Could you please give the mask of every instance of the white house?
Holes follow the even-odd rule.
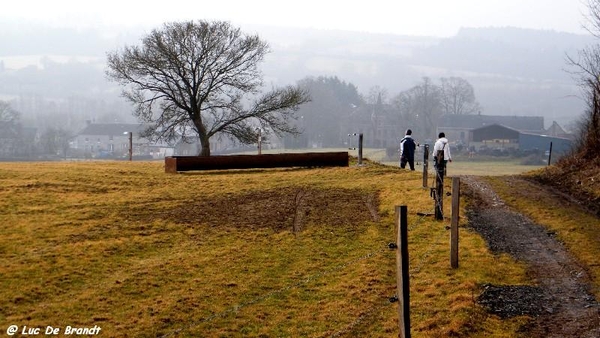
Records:
[[[144,129],[144,125],[140,124],[106,123],[88,123],[86,127],[77,134],[72,144],[72,148],[80,150],[87,156],[98,158],[115,158],[127,156],[129,149],[129,133],[132,133],[132,152],[134,156],[143,156],[149,158],[162,158],[173,155],[173,147],[165,144],[152,143],[145,139],[139,136]]]

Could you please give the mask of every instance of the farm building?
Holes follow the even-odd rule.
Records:
[[[469,133],[475,129],[493,125],[500,125],[515,129],[522,132],[535,133],[541,134],[545,132],[544,125],[544,121],[543,117],[537,116],[508,116],[486,115],[476,114],[478,115],[462,115],[449,114],[441,116],[439,122],[438,133],[443,131],[451,142],[459,143],[467,146],[469,142]]]
[[[571,140],[567,138],[531,133],[523,132],[513,128],[497,124],[474,129],[470,131],[468,142],[469,146],[478,149],[486,148],[490,149],[505,150],[513,149],[523,151],[544,151],[549,150],[551,142],[552,144],[553,152],[560,153],[564,153],[570,150],[572,144]]]
[[[551,142],[552,144],[552,150],[554,153],[563,154],[569,152],[572,148],[573,144],[571,139],[551,136],[547,135],[539,135],[533,134],[521,133],[519,139],[520,149],[524,151],[537,150],[548,150]]]
[[[445,115],[440,118],[438,132],[443,131],[451,142],[469,149],[516,150],[524,151],[541,150],[547,150],[551,141],[555,152],[567,152],[570,148],[572,135],[568,133],[555,122],[547,129],[544,128],[544,119],[540,116],[498,116],[477,114],[479,115]]]

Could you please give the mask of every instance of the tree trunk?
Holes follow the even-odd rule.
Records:
[[[210,136],[208,136],[205,127],[202,123],[200,116],[198,113],[197,117],[193,118],[192,119],[197,131],[198,131],[198,135],[201,147],[198,156],[210,156]]]
[[[210,156],[210,145],[209,138],[202,138],[200,139],[201,149],[198,156]]]

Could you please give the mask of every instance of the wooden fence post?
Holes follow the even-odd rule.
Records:
[[[408,237],[407,206],[396,206],[396,217],[397,239],[398,246],[397,255],[397,288],[399,304],[398,306],[399,328],[399,338],[410,338],[410,303],[409,280],[409,268],[408,245]]]
[[[132,156],[133,148],[132,150],[133,145],[132,138],[132,132],[129,132],[129,147],[128,151],[129,155],[129,161],[132,161]]]
[[[459,230],[458,225],[459,227],[460,186],[460,177],[452,177],[452,216],[451,223],[450,240],[451,254],[450,256],[451,268],[457,269],[459,265],[458,257],[459,247]]]

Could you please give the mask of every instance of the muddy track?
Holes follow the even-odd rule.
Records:
[[[556,240],[553,233],[511,209],[502,201],[489,185],[475,177],[461,177],[464,191],[471,200],[468,210],[469,226],[482,235],[494,253],[506,253],[527,264],[529,277],[537,283],[532,286],[524,286],[520,285],[506,286],[487,285],[478,300],[483,305],[491,312],[503,318],[519,315],[530,315],[533,319],[522,331],[523,337],[600,337],[600,326],[599,305],[589,291],[589,278],[584,268],[574,259],[560,242]],[[510,183],[517,184],[519,179],[513,177]]]

